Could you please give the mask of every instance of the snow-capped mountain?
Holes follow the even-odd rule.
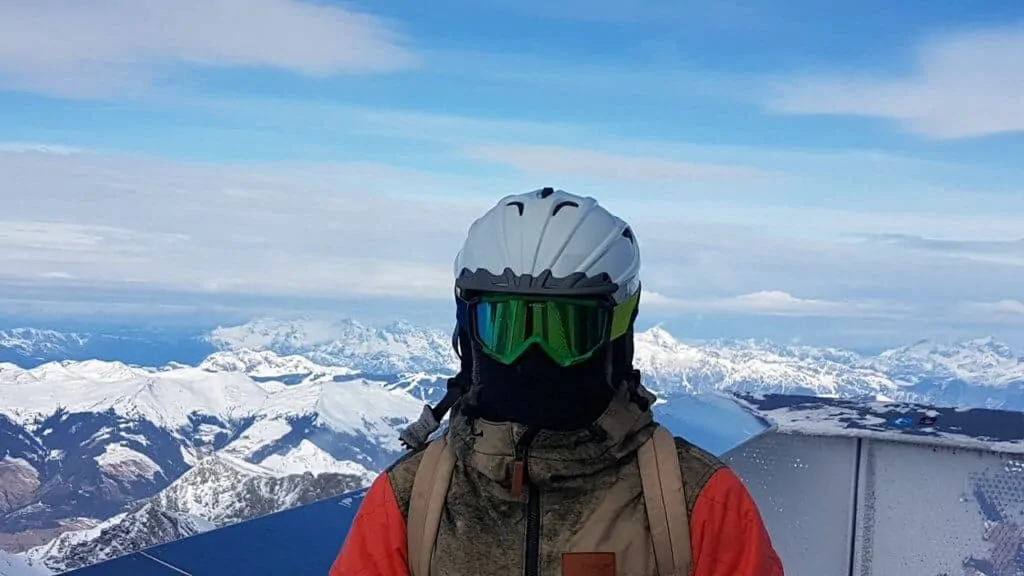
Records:
[[[876,357],[863,360],[861,364],[891,376],[895,379],[913,384],[944,380],[964,382],[974,386],[993,387],[999,388],[1024,382],[1024,363],[1008,346],[989,337],[958,342],[954,344],[925,341],[886,351]]]
[[[274,380],[257,381],[240,372],[214,372],[196,367],[138,368],[118,363],[63,361],[27,370],[8,364],[0,365],[0,479],[0,534],[59,528],[62,521],[82,517],[102,520],[123,512],[127,505],[157,494],[213,452],[261,466],[271,473],[328,472],[361,479],[364,483],[402,451],[397,435],[401,427],[418,416],[423,404],[409,395],[360,378],[338,381],[314,378],[291,386]],[[267,356],[268,362],[290,370],[294,364]]]
[[[759,391],[826,396],[847,396],[880,395],[890,397],[902,396],[905,392],[886,376],[875,371],[842,363],[844,359],[852,361],[857,358],[785,349],[773,349],[746,343],[719,344],[716,348],[697,347],[678,342],[666,330],[656,327],[636,335],[634,364],[644,375],[646,385],[654,391],[664,394],[684,392],[701,393],[714,390]]]
[[[635,364],[643,373],[649,387],[663,394],[717,390],[799,393],[817,395],[919,401],[945,405],[962,405],[1024,409],[1024,362],[1006,346],[990,338],[946,343],[922,342],[867,358],[849,350],[748,340],[720,340],[696,343],[681,343],[660,326],[636,334]],[[402,378],[418,380],[404,389],[419,398],[434,402],[444,394],[445,379],[457,369],[457,360],[451,348],[450,335],[442,331],[417,327],[401,322],[385,328],[368,328],[350,320],[331,322],[306,319],[294,321],[262,319],[244,325],[218,329],[208,337],[213,344],[225,350],[240,350],[245,346],[305,357],[319,363],[335,364],[360,370],[359,375],[402,389],[397,382]],[[423,368],[414,379],[416,366]]]
[[[652,389],[665,393],[716,390],[793,393],[823,396],[860,397],[917,402],[946,406],[968,406],[1024,410],[1024,361],[1006,345],[989,338],[948,343],[924,342],[883,352],[877,356],[865,357],[846,350],[805,346],[787,346],[769,342],[741,341],[719,341],[694,345],[680,343],[662,328],[653,328],[636,336],[636,364]]]
[[[48,359],[71,357],[82,352],[91,336],[87,335],[29,328],[18,328],[6,331],[0,331],[0,361],[22,364],[34,362],[44,362]]]
[[[202,461],[150,501],[163,510],[202,518],[219,527],[364,487],[371,481],[364,469],[356,469],[345,472],[315,472],[308,470],[296,473],[282,474],[226,455],[215,455]]]
[[[190,333],[139,332],[61,332],[53,330],[32,328],[17,328],[0,332],[0,363],[9,362],[25,368],[32,368],[52,361],[97,359],[104,360],[118,360],[126,363],[155,366],[175,362],[194,364],[216,350],[203,335]]]
[[[57,574],[136,551],[142,548],[198,534],[214,528],[213,524],[198,518],[166,512],[153,504],[145,503],[135,512],[119,514],[91,529],[63,533],[47,544],[17,555],[25,563],[42,574]]]
[[[300,354],[321,365],[349,367],[367,374],[388,375],[415,372],[435,373],[454,370],[458,365],[458,359],[451,347],[451,334],[442,331],[417,327],[407,322],[399,321],[383,328],[368,327],[350,319],[327,321],[307,319],[288,321],[262,319],[238,326],[217,328],[207,337],[212,344],[222,350],[252,349],[273,351],[280,355]]]
[[[332,378],[337,375],[345,376],[359,373],[351,368],[334,366],[328,367],[316,364],[312,360],[300,355],[281,356],[271,351],[247,349],[243,348],[228,352],[220,352],[212,354],[201,362],[197,367],[212,372],[241,372],[255,378],[275,379],[284,382],[290,375],[300,377],[299,381],[324,378]]]
[[[405,362],[397,352],[389,351],[385,353],[392,356],[382,362],[379,350],[370,348],[369,353],[371,358],[364,360],[353,359],[353,363],[364,368],[356,369],[341,365],[320,365],[309,358],[318,356],[311,352],[309,357],[298,354],[280,356],[273,351],[244,348],[236,348],[232,350],[214,353],[199,364],[199,368],[212,372],[240,372],[259,382],[274,381],[289,385],[306,382],[363,380],[377,382],[385,388],[402,391],[422,401],[437,402],[444,394],[448,377],[454,374],[454,366],[444,366],[436,372],[410,371],[391,373],[378,372],[382,364],[409,367],[418,362]],[[438,363],[430,360],[426,365],[433,365]],[[366,365],[373,369],[366,370]]]
[[[403,323],[373,329],[349,320],[332,322],[260,320],[246,325],[217,329],[206,341],[220,349],[189,365],[175,362],[147,367],[116,361],[55,361],[32,366],[0,365],[0,542],[12,533],[53,536],[75,524],[94,527],[32,552],[52,566],[98,560],[123,549],[113,538],[129,538],[137,547],[264,512],[342,487],[319,478],[345,478],[363,486],[401,452],[397,431],[419,415],[423,400],[437,402],[457,365],[448,334]],[[635,361],[648,387],[665,397],[719,390],[796,393],[1024,409],[1024,362],[1002,343],[987,339],[940,344],[924,342],[867,357],[845,350],[752,341],[681,342],[659,327],[637,334]],[[127,535],[133,529],[158,539]],[[38,331],[39,337],[54,341],[54,334]],[[666,418],[684,418],[667,407]],[[29,340],[36,333],[20,331]]]
[[[275,474],[260,466],[222,455],[215,455],[203,460],[154,497],[137,504],[132,511],[118,515],[91,529],[64,533],[48,544],[34,548],[21,555],[32,568],[43,568],[56,572],[66,571],[219,527],[305,504],[364,487],[367,482],[366,476],[331,472],[316,474],[308,472],[287,475]]]

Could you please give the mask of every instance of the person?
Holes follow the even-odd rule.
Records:
[[[590,198],[546,188],[504,198],[472,224],[454,265],[457,325],[452,342],[461,358],[461,371],[450,380],[446,397],[404,432],[403,441],[415,448],[379,475],[369,488],[330,571],[330,576],[656,576],[783,576],[783,568],[754,501],[736,475],[718,458],[681,438],[672,438],[654,419],[651,409],[655,397],[641,385],[639,372],[633,369],[633,332],[640,296],[640,251],[632,227]],[[450,408],[448,428],[431,441],[427,439]]]

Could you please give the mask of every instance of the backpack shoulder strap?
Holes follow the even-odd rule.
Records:
[[[407,533],[408,559],[411,576],[429,576],[431,561],[441,515],[445,502],[455,461],[454,454],[448,445],[446,436],[441,436],[428,444],[414,477],[407,520]]]
[[[689,576],[692,566],[689,519],[679,459],[674,439],[667,429],[657,426],[652,437],[639,448],[638,463],[659,576]]]

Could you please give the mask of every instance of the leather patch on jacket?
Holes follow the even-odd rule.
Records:
[[[602,552],[588,553],[576,552],[576,553],[562,553],[562,576],[617,576],[615,554],[610,552]]]

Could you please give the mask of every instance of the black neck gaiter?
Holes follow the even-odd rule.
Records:
[[[476,382],[478,389],[474,402],[477,413],[484,419],[499,422],[512,422],[543,429],[565,431],[586,428],[601,416],[613,398],[614,390],[610,384],[608,369],[610,349],[600,351],[586,361],[569,367],[557,366],[538,346],[532,346],[514,365],[503,365],[478,350],[473,350],[477,373]]]

